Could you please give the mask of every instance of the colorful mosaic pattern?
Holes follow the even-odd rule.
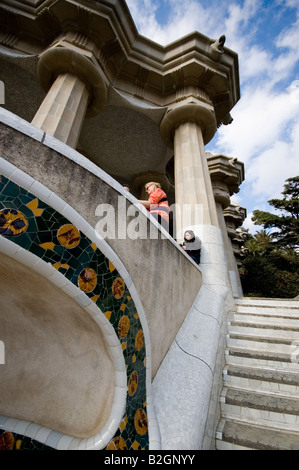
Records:
[[[127,372],[128,387],[126,413],[114,438],[105,449],[111,450],[133,450],[148,449],[148,424],[146,406],[146,354],[142,326],[135,305],[123,280],[117,270],[95,244],[93,243],[62,215],[27,191],[5,177],[1,175],[0,188],[0,235],[5,237],[51,264],[71,282],[80,288],[104,313],[113,326],[122,346]],[[0,432],[0,448],[17,449],[40,450],[46,446],[24,436],[19,436],[4,430]]]

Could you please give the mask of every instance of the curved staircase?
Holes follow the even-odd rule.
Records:
[[[228,328],[226,356],[226,363],[223,373],[224,385],[221,396],[221,418],[216,435],[216,449],[224,450],[299,450],[299,300],[268,299],[254,298],[235,298],[237,309],[229,323]]]

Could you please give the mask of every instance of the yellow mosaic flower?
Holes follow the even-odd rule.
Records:
[[[91,268],[87,268],[82,271],[78,277],[78,285],[81,290],[87,293],[92,292],[96,286],[97,282],[97,275],[95,271]]]
[[[110,441],[110,442],[106,448],[108,450],[126,450],[127,448],[125,440],[121,437],[117,437]]]
[[[28,226],[28,222],[26,217],[20,211],[13,209],[2,209],[0,212],[0,234],[13,237],[19,235],[23,233],[27,230]]]
[[[14,445],[14,437],[12,433],[8,432],[3,432],[0,436],[0,450],[12,450]]]
[[[146,433],[148,429],[148,423],[147,416],[144,410],[142,409],[138,409],[135,414],[134,421],[134,425],[136,430],[139,435],[144,436]]]
[[[73,248],[77,246],[80,242],[80,233],[79,231],[74,225],[70,224],[66,224],[62,226],[58,229],[57,235],[58,241],[59,241],[61,245],[67,248]]]
[[[128,334],[130,327],[130,321],[128,316],[125,315],[120,318],[118,325],[118,332],[120,337],[123,338]]]
[[[136,335],[135,340],[135,348],[139,351],[140,351],[143,345],[144,341],[144,335],[142,330],[139,330]]]
[[[112,287],[112,291],[115,298],[117,299],[121,298],[124,294],[125,286],[125,284],[122,278],[116,278],[113,283]]]
[[[138,385],[138,375],[137,371],[133,371],[131,375],[130,376],[128,386],[128,392],[130,396],[134,395],[136,392]]]

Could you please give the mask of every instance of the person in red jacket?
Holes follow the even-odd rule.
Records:
[[[149,196],[149,200],[138,200],[162,226],[168,231],[169,229],[169,220],[170,208],[168,202],[166,193],[162,189],[160,184],[156,182],[150,182],[145,185],[145,189]]]

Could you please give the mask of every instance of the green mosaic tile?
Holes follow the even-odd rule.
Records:
[[[67,219],[45,203],[39,200],[32,194],[2,176],[0,183],[0,235],[8,238],[15,243],[38,256],[44,261],[51,264],[71,282],[82,289],[88,297],[92,299],[107,317],[111,323],[122,344],[124,357],[127,368],[128,388],[126,413],[114,438],[106,448],[110,450],[121,449],[148,449],[148,429],[146,405],[146,367],[145,362],[146,354],[142,327],[136,307],[128,289],[119,273],[100,250],[83,234],[78,231]],[[0,435],[0,447],[13,442],[13,449],[19,448],[31,450],[48,448],[33,440],[3,431]],[[4,209],[13,209],[16,213],[5,213]]]

